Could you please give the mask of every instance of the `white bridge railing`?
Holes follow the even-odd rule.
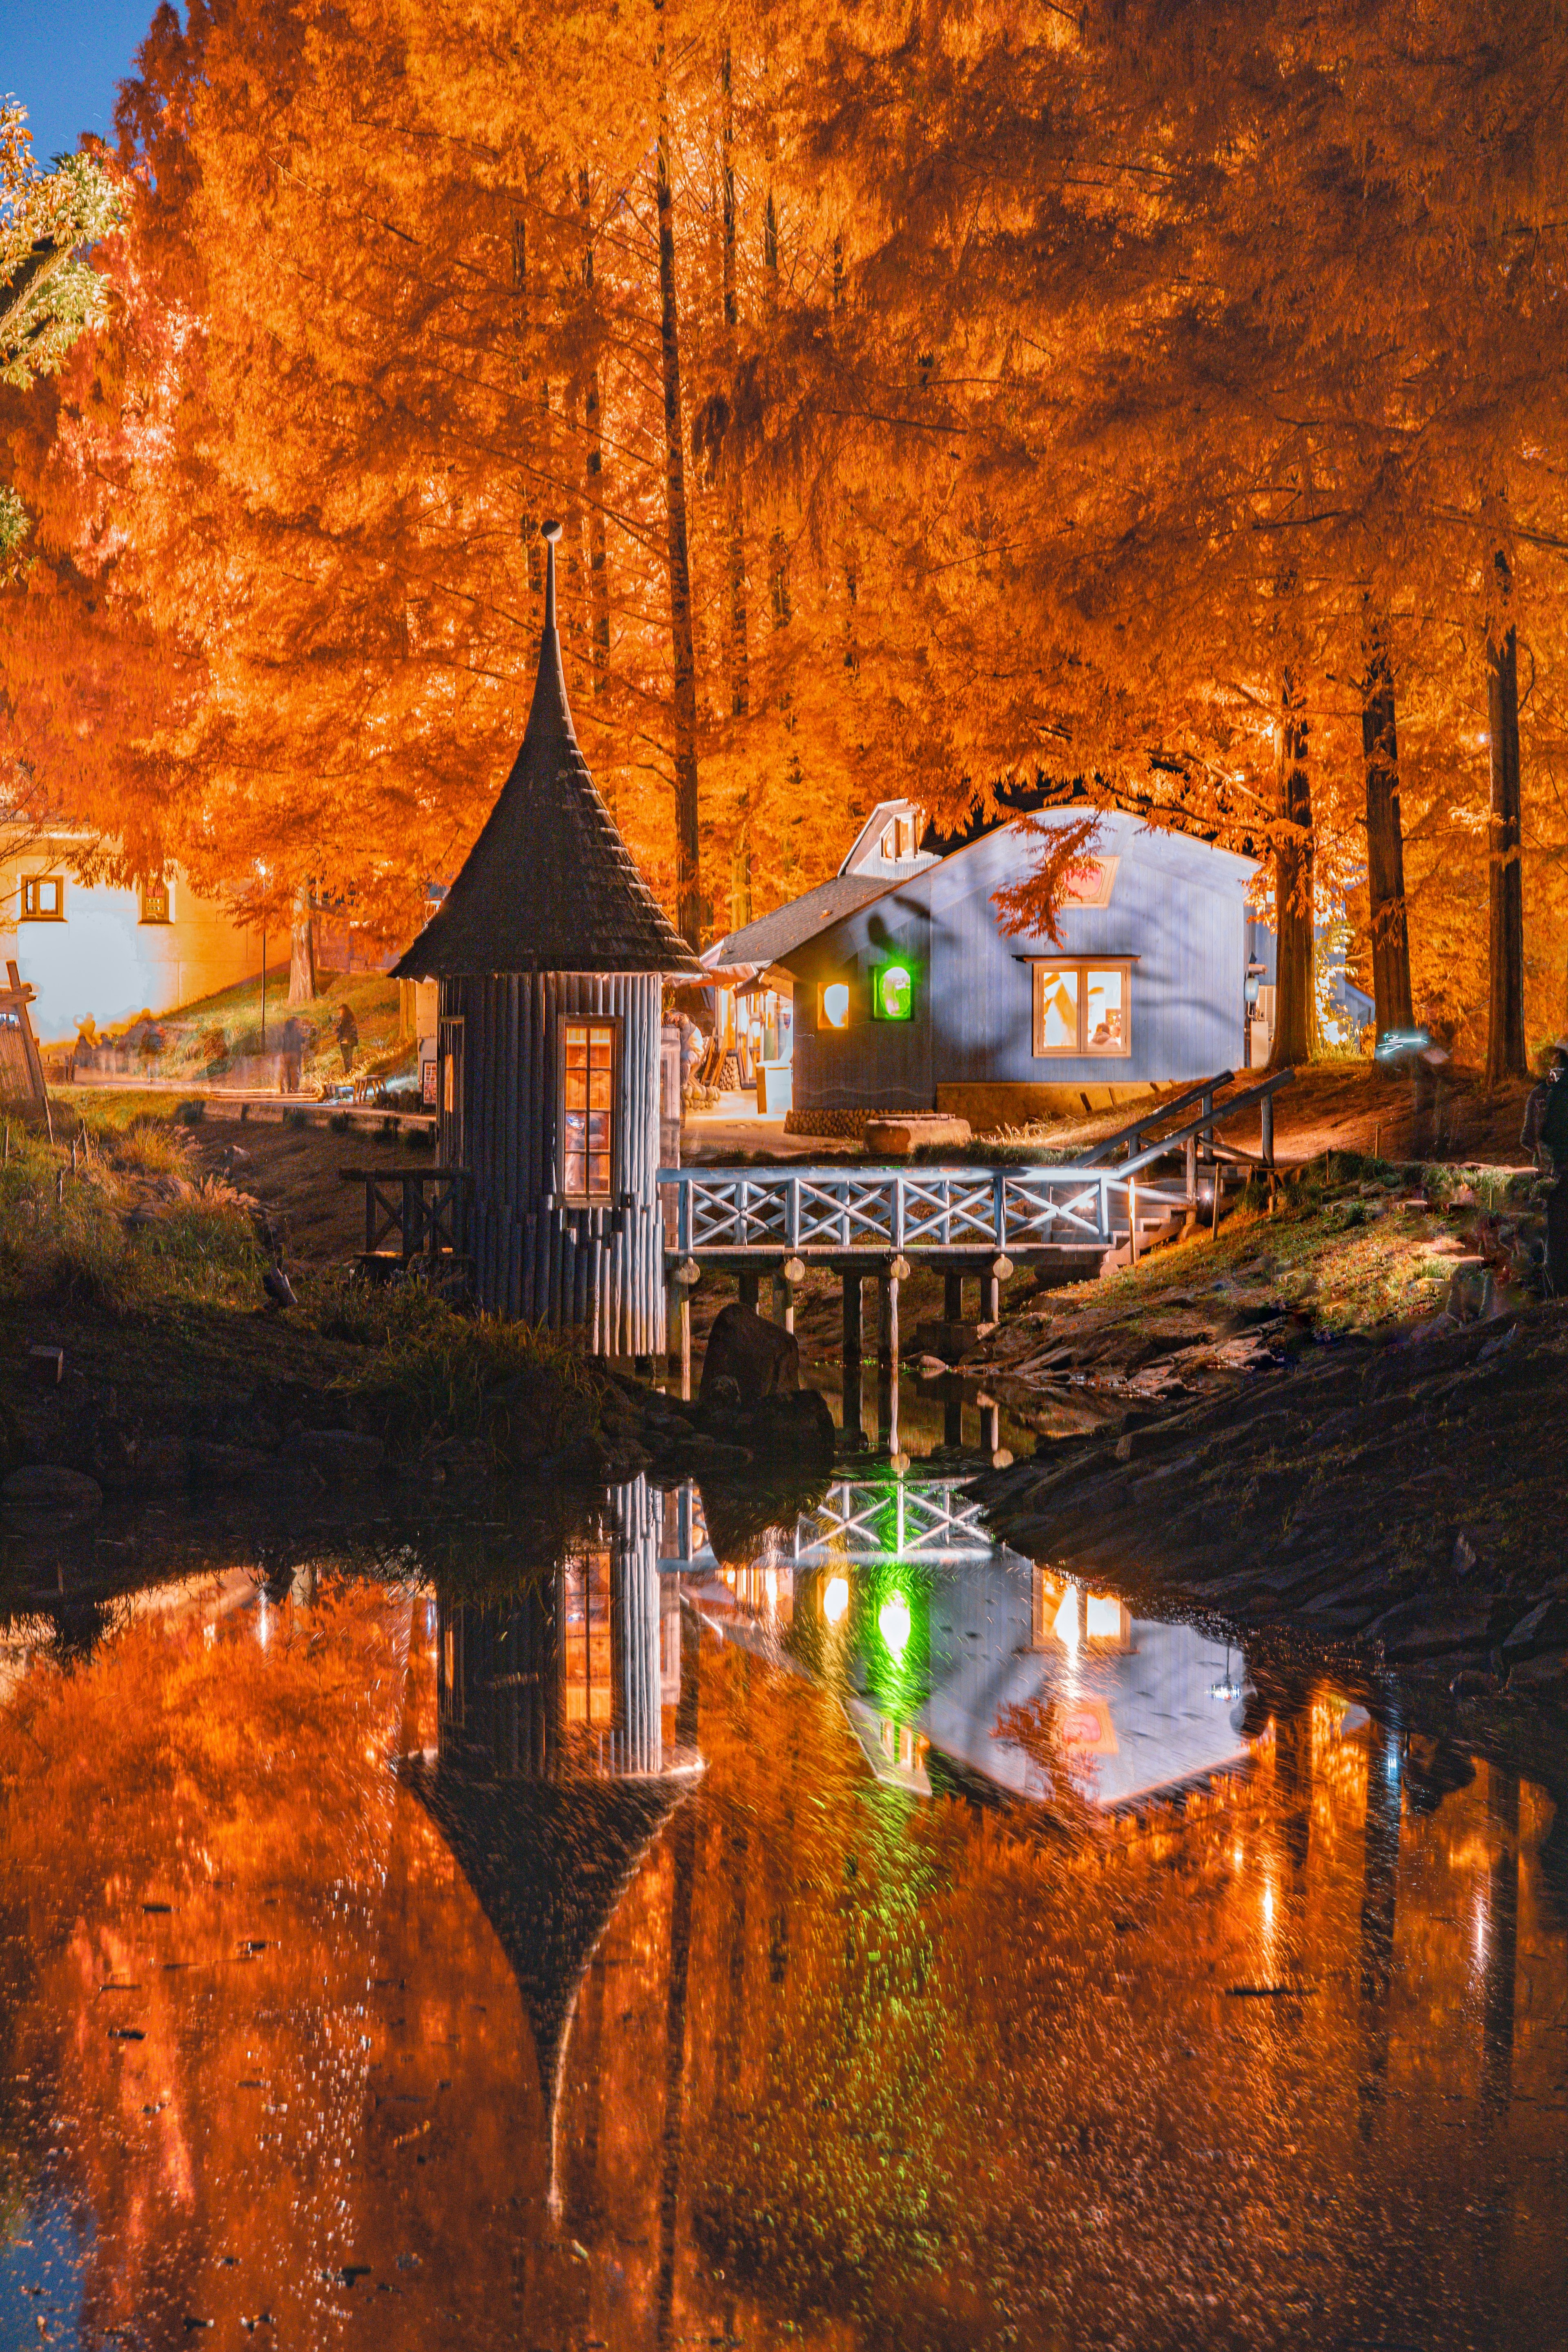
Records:
[[[787,1539],[757,1555],[758,1564],[803,1569],[839,1563],[869,1567],[895,1565],[957,1566],[992,1557],[1000,1547],[984,1526],[980,1504],[971,1499],[963,1484],[947,1480],[900,1480],[889,1481],[840,1481],[832,1486],[815,1510],[799,1515]],[[702,1521],[700,1497],[689,1485],[676,1496],[659,1565],[661,1571],[711,1570],[718,1566]]]
[[[1195,1201],[1198,1158],[1247,1160],[1249,1156],[1214,1144],[1215,1130],[1260,1102],[1263,1109],[1263,1167],[1272,1169],[1272,1095],[1290,1074],[1283,1071],[1215,1110],[1213,1081],[1164,1107],[1166,1116],[1202,1092],[1200,1115],[1152,1141],[1143,1140],[1159,1112],[1099,1145],[1080,1161],[1058,1165],[850,1166],[839,1165],[660,1170],[658,1183],[675,1200],[673,1246],[686,1258],[738,1251],[795,1255],[980,1253],[1057,1247],[1110,1248],[1126,1238],[1133,1225],[1184,1211]],[[1185,1176],[1154,1176],[1154,1165],[1184,1146]],[[1127,1157],[1110,1164],[1105,1155],[1125,1141],[1133,1145]]]

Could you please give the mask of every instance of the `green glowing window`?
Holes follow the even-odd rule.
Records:
[[[872,1010],[875,1018],[885,1021],[910,1021],[913,1013],[913,977],[909,965],[894,961],[879,967],[874,975],[872,993]]]

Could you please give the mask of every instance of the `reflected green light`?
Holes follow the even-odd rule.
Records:
[[[884,1643],[895,1660],[900,1660],[909,1643],[911,1627],[911,1617],[908,1601],[903,1593],[894,1591],[882,1604],[879,1612],[878,1624]]]

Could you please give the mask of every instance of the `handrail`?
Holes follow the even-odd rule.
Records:
[[[1205,1081],[1202,1113],[1118,1163],[992,1164],[847,1163],[659,1170],[658,1182],[676,1192],[676,1246],[685,1259],[710,1251],[921,1254],[1041,1246],[1110,1247],[1154,1211],[1190,1213],[1196,1199],[1196,1139],[1205,1136],[1213,1152],[1215,1131],[1260,1104],[1263,1128],[1261,1166],[1273,1174],[1273,1097],[1294,1073],[1278,1071],[1215,1109]],[[1186,1144],[1185,1181],[1163,1181],[1152,1175],[1154,1165]],[[1121,1196],[1113,1219],[1111,1193]]]
[[[1147,1146],[1142,1153],[1118,1164],[1117,1174],[1121,1177],[1162,1157],[1177,1145],[1205,1132],[1212,1137],[1215,1130],[1232,1122],[1237,1116],[1260,1101],[1270,1113],[1273,1097],[1279,1088],[1292,1079],[1294,1071],[1289,1067],[1273,1075],[1221,1107]],[[1273,1166],[1272,1116],[1265,1118],[1265,1152],[1262,1163],[1267,1169]]]
[[[1137,1149],[1142,1135],[1155,1123],[1213,1094],[1234,1079],[1235,1073],[1228,1070],[1195,1083],[1173,1096],[1163,1098],[1150,1106],[1143,1118],[1093,1144],[1078,1164],[1088,1166],[1101,1162],[1115,1148],[1130,1142]]]

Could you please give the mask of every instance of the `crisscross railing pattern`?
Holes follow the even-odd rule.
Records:
[[[837,1564],[874,1567],[896,1564],[950,1566],[991,1557],[998,1548],[983,1523],[982,1507],[958,1481],[900,1479],[892,1482],[841,1481],[833,1484],[815,1510],[799,1515],[786,1544],[768,1555],[776,1564],[802,1569]],[[666,1527],[676,1547],[659,1559],[665,1572],[716,1567],[695,1488],[680,1492],[673,1528]]]
[[[741,1251],[826,1256],[1062,1248],[1112,1248],[1126,1239],[1135,1223],[1153,1223],[1193,1206],[1198,1158],[1215,1156],[1215,1132],[1261,1103],[1265,1168],[1273,1165],[1272,1098],[1292,1073],[1284,1070],[1215,1108],[1213,1095],[1229,1074],[1204,1083],[1070,1163],[1033,1166],[795,1166],[660,1171],[659,1183],[675,1195],[675,1246],[685,1258]],[[1146,1142],[1144,1133],[1194,1099],[1198,1115]],[[1184,1149],[1184,1175],[1156,1174],[1157,1164]],[[1111,1148],[1129,1146],[1125,1157],[1111,1160]]]

